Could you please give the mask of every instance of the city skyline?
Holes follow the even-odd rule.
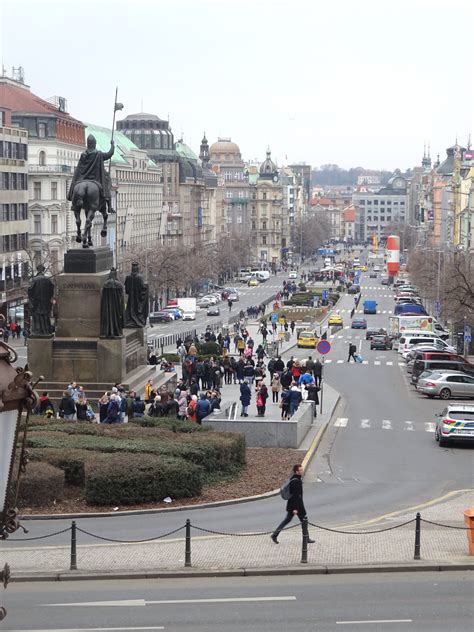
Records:
[[[420,163],[424,145],[429,143],[433,160],[456,140],[465,147],[472,125],[472,62],[469,15],[473,12],[468,2],[401,2],[395,7],[382,7],[368,0],[357,7],[345,2],[335,7],[313,7],[310,2],[299,0],[288,14],[282,2],[226,1],[203,0],[175,7],[171,2],[138,2],[131,8],[123,2],[69,2],[68,12],[57,11],[57,1],[4,0],[2,19],[2,63],[9,74],[12,66],[24,66],[26,83],[42,98],[58,95],[66,97],[70,114],[86,123],[111,127],[115,86],[119,86],[119,101],[124,103],[123,117],[143,110],[169,120],[176,139],[181,138],[196,151],[204,130],[211,144],[219,137],[232,137],[248,161],[263,160],[268,145],[278,165],[304,161],[315,166],[333,163],[345,168],[361,166],[370,169],[403,169]],[[17,19],[22,26],[21,43],[15,30],[6,27]]]

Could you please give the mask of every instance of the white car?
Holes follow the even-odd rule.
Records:
[[[204,296],[202,300],[207,300],[210,306],[211,305],[217,305],[218,301],[218,300],[215,295],[212,294]]]
[[[209,298],[202,298],[197,301],[197,305],[200,309],[201,308],[207,309],[211,304],[210,300],[207,299]]]
[[[196,313],[193,311],[184,311],[182,316],[182,320],[195,320],[196,318]]]
[[[289,279],[296,279],[298,278],[298,274],[297,271],[290,271],[289,275]]]

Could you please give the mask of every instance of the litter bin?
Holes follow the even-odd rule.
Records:
[[[469,555],[474,555],[474,508],[464,510],[464,518],[465,524],[468,528],[467,532],[466,530],[468,540],[469,550]]]

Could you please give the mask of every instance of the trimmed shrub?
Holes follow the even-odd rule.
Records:
[[[150,428],[164,428],[176,433],[185,433],[208,432],[213,430],[208,426],[203,426],[196,423],[170,418],[157,418],[144,416],[144,417],[131,420],[129,423],[143,427]]]
[[[114,455],[113,458],[93,464],[87,473],[85,490],[87,503],[98,505],[130,505],[134,504],[159,501],[168,496],[175,498],[192,497],[200,494],[202,486],[202,469],[198,466],[180,459],[172,459],[148,455]]]
[[[56,501],[62,500],[64,495],[64,472],[60,469],[44,462],[30,462],[27,467],[25,474],[21,475],[18,500],[20,506],[24,506],[33,507],[49,505]]]
[[[198,350],[200,355],[207,356],[221,356],[221,349],[218,343],[214,342],[205,342],[199,344],[199,348]]]

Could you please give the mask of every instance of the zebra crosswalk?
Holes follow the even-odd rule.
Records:
[[[391,430],[408,432],[423,431],[429,433],[435,433],[435,423],[429,422],[415,422],[411,420],[391,420],[385,419],[373,420],[365,418],[361,419],[355,419],[342,417],[338,417],[332,424],[333,427],[344,429],[345,428],[357,428],[363,430]]]
[[[369,365],[380,366],[382,365],[390,367],[397,366],[402,367],[406,367],[406,362],[400,361],[393,361],[389,360],[385,361],[374,359],[368,360],[363,360],[361,364],[364,365]],[[342,364],[346,362],[346,360],[342,359],[337,360],[330,358],[325,358],[324,363],[327,364]]]
[[[350,309],[346,309],[344,308],[337,311],[341,314],[345,314],[345,313],[349,314],[352,312],[352,308]],[[392,314],[394,310],[378,310],[377,314]],[[353,312],[356,314],[363,314],[365,310],[361,309],[358,309]]]

